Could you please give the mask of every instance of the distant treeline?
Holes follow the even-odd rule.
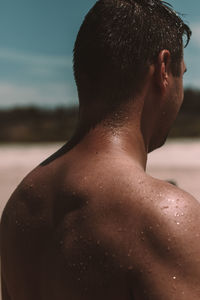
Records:
[[[7,110],[0,110],[0,143],[9,142],[55,142],[64,141],[68,140],[71,136],[76,126],[78,118],[78,108],[58,108],[54,110],[46,110],[34,107],[28,108],[18,108]]]
[[[59,142],[68,140],[72,135],[77,123],[78,117],[78,108],[59,108],[51,110],[29,107],[31,108],[18,108],[6,110],[0,110],[0,143],[17,142]],[[178,117],[171,131],[170,136],[175,138],[184,137],[200,137],[200,91],[197,91],[189,89],[185,91],[185,99]]]

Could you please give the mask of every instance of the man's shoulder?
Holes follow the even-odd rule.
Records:
[[[48,207],[51,203],[49,196],[49,192],[46,191],[47,187],[44,183],[43,177],[40,176],[40,172],[38,168],[36,168],[27,175],[21,182],[14,191],[8,201],[6,205],[2,214],[1,223],[1,230],[12,230],[19,229],[23,231],[32,229],[30,227],[38,228],[44,225],[47,217],[47,211],[49,211]],[[48,199],[48,204],[46,203]]]
[[[197,230],[197,223],[200,228],[200,203],[192,195],[181,189],[167,182],[153,178],[150,176],[146,175],[141,177],[138,183],[134,180],[129,179],[129,189],[126,185],[127,192],[120,194],[119,192],[117,202],[124,203],[124,208],[127,216],[126,220],[135,218],[138,219],[138,223],[142,226],[161,228],[171,230],[178,233],[180,228],[181,233],[185,227],[185,233],[190,230],[194,231],[194,225]]]
[[[137,184],[129,182],[128,186],[121,188],[116,187],[112,194],[112,200],[108,201],[108,207],[104,203],[99,224],[97,224],[98,234],[111,245],[116,249],[120,249],[124,248],[124,255],[134,246],[135,250],[138,249],[138,256],[141,249],[148,249],[149,245],[153,246],[153,242],[157,241],[157,246],[163,247],[167,251],[170,246],[169,244],[177,245],[177,249],[184,251],[188,251],[185,242],[190,244],[190,250],[199,248],[200,242],[200,204],[193,196],[182,190],[166,182],[147,176]],[[136,252],[134,252],[135,258],[137,257]],[[124,191],[124,188],[129,190]]]
[[[153,216],[158,221],[160,218],[160,221],[165,222],[170,226],[177,228],[185,226],[184,225],[192,223],[192,220],[196,222],[200,221],[199,217],[200,211],[200,204],[192,195],[181,189],[167,182],[161,180],[155,179],[150,177],[149,182],[150,185],[149,188],[152,189],[152,193],[150,197],[151,204],[149,207],[149,217]]]
[[[146,289],[145,281],[155,280],[159,286],[167,287],[177,286],[177,300],[183,291],[187,295],[187,299],[194,293],[194,299],[198,299],[200,292],[199,288],[200,268],[200,204],[193,196],[182,190],[168,183],[146,176],[138,191],[135,182],[133,185],[129,184],[129,193],[125,194],[118,194],[118,197],[112,201],[113,208],[107,210],[102,223],[94,228],[97,229],[96,236],[103,248],[114,257],[115,267],[116,271],[125,272],[130,279],[130,285],[138,290],[134,283],[136,279],[143,278],[142,284]],[[155,291],[148,291],[156,294],[160,287],[156,287]],[[171,290],[165,292],[171,296]]]

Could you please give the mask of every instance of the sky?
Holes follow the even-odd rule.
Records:
[[[73,47],[77,33],[85,15],[89,9],[97,1],[93,0],[4,0],[0,0],[0,109],[16,107],[17,106],[32,106],[51,107],[76,105],[78,102],[76,88],[73,77],[72,64],[72,57]],[[184,20],[192,27],[193,34],[191,42],[185,50],[185,60],[188,71],[185,75],[184,83],[185,87],[200,88],[200,2],[196,0],[167,0],[177,11],[184,14]]]

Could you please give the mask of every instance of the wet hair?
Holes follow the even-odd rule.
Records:
[[[74,73],[80,98],[85,94],[88,102],[97,97],[103,101],[117,104],[128,100],[141,90],[146,75],[150,64],[155,62],[161,50],[166,49],[170,51],[171,55],[171,70],[174,76],[180,76],[181,62],[183,55],[183,46],[187,46],[190,39],[191,33],[190,29],[168,3],[158,0],[99,0],[88,13],[80,29],[75,43],[74,52]],[[183,37],[187,39],[183,43]]]

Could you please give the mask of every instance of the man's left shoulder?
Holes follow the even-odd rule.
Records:
[[[152,201],[152,208],[149,210],[147,218],[149,218],[149,223],[156,229],[156,233],[158,237],[160,236],[163,241],[169,243],[170,240],[173,245],[173,248],[177,247],[180,251],[195,251],[200,253],[200,204],[193,196],[181,189],[166,182],[158,180],[152,180],[152,188],[155,188],[157,190],[156,195],[157,198]]]

